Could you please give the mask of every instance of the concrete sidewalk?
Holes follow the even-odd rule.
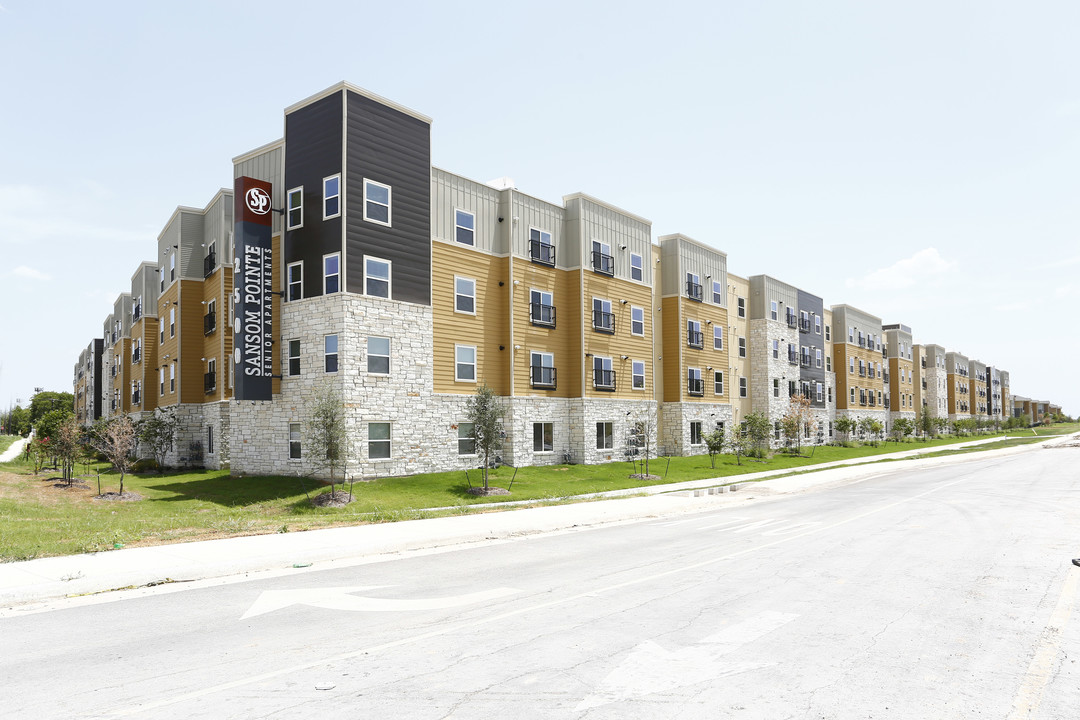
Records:
[[[382,555],[496,540],[509,540],[528,535],[700,512],[855,482],[886,473],[944,465],[1027,452],[1056,440],[1061,444],[1080,436],[1047,439],[1044,443],[983,452],[976,455],[958,455],[876,464],[877,459],[908,458],[920,451],[907,451],[817,466],[811,471],[774,471],[604,493],[607,500],[428,519],[135,548],[100,553],[46,558],[0,565],[0,609],[52,599],[143,586],[170,581],[186,581],[279,570],[316,563],[372,559]],[[720,484],[734,482],[736,490],[718,491]],[[969,446],[1000,440],[996,438],[963,444]]]
[[[22,438],[17,440],[6,450],[2,453],[0,453],[0,463],[8,462],[14,460],[19,456],[28,440],[27,438]]]

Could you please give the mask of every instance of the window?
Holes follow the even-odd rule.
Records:
[[[831,372],[832,371],[831,362],[831,358],[827,356],[825,358],[825,364],[827,372]]]
[[[773,396],[776,398],[780,397],[780,380],[775,378],[773,380]]]
[[[747,378],[743,377],[739,377],[739,396],[742,398],[746,398],[748,395]]]
[[[746,318],[746,303],[745,298],[741,297],[737,297],[737,316],[740,318]]]
[[[170,338],[175,337],[176,311],[175,307],[170,307],[169,314],[169,334]]]
[[[553,305],[553,297],[551,292],[535,289],[530,291],[530,321],[535,325],[555,327],[555,309]]]
[[[779,346],[780,344],[778,339],[774,339],[772,342],[772,356],[775,360],[779,358]]]
[[[340,216],[340,175],[335,175],[323,179],[323,197],[324,219],[328,219]]]
[[[300,340],[289,340],[288,345],[288,372],[289,376],[299,376],[301,367],[300,360]]]
[[[599,331],[609,333],[615,333],[615,328],[614,315],[611,310],[611,301],[597,298],[593,298],[593,328]]]
[[[476,448],[474,428],[474,423],[463,422],[458,424],[457,433],[458,431],[458,456],[465,456],[476,455]]]
[[[718,281],[713,281],[712,286],[713,303],[720,305],[722,305],[724,301],[723,292],[723,285]]]
[[[390,359],[391,347],[390,338],[373,336],[368,338],[367,345],[367,369],[369,373],[380,374],[389,374],[391,368]]]
[[[169,392],[171,393],[175,392],[176,386],[176,364],[172,363],[169,367]]]
[[[779,421],[775,421],[774,424],[774,440],[780,440],[781,436],[781,427]]]
[[[455,345],[455,381],[476,382],[476,346],[459,345]]]
[[[644,336],[644,309],[639,307],[635,307],[631,306],[631,335]]]
[[[827,388],[827,402],[829,403],[833,403],[832,388],[831,386]]]
[[[612,367],[612,361],[611,357],[593,356],[594,382],[594,387],[598,389],[609,390],[615,390],[616,384],[615,373]]]
[[[214,454],[214,429],[212,425],[207,425],[207,454]]]
[[[714,371],[714,394],[719,395],[724,395],[724,375],[722,371]]]
[[[325,373],[335,373],[338,369],[338,336],[334,334],[324,336]]]
[[[700,322],[695,320],[687,320],[687,343],[689,347],[702,349],[704,345]]]
[[[533,423],[533,452],[549,452],[553,451],[553,423],[547,422]]]
[[[639,281],[643,281],[643,260],[642,255],[634,253],[630,253],[630,271],[631,279]]]
[[[369,459],[387,459],[391,457],[391,423],[368,423],[368,455]]]
[[[551,233],[534,228],[530,228],[530,259],[535,262],[551,266],[555,265],[555,249],[552,243],[552,238]]]
[[[376,297],[390,298],[391,268],[391,262],[373,257],[365,257],[364,261],[365,275],[365,294]]]
[[[702,299],[702,288],[700,282],[700,275],[696,273],[686,272],[686,293],[687,297],[700,302]]]
[[[614,275],[614,263],[609,244],[594,240],[592,242],[592,269],[597,272],[609,275]]]
[[[856,391],[853,387],[850,391],[850,401],[853,405],[855,403],[856,395]]]
[[[688,384],[687,389],[689,395],[702,396],[704,392],[702,373],[700,368],[688,367]]]
[[[554,367],[553,354],[545,352],[532,352],[530,358],[530,382],[533,387],[552,389],[556,388],[556,372]]]
[[[291,263],[287,266],[287,300],[290,301],[298,300],[303,298],[303,262],[297,262]]]
[[[324,294],[329,294],[339,292],[340,288],[340,253],[337,253],[324,256],[324,286],[323,290]]]
[[[170,253],[170,282],[175,280],[176,260],[176,251]]]
[[[132,349],[132,358],[131,362],[136,363],[140,362],[141,358],[141,339],[136,339],[133,344]]]
[[[645,390],[645,365],[644,361],[636,361],[632,361],[632,389],[639,390]]]
[[[826,341],[831,341],[831,329],[829,325],[825,325],[825,337]]]
[[[600,450],[613,448],[613,424],[610,422],[596,422],[596,449]]]
[[[815,348],[815,365],[817,368],[821,368],[823,363],[823,354],[821,348]]]
[[[738,337],[738,353],[739,357],[744,358],[746,357],[746,341],[744,337]]]
[[[165,370],[163,367],[159,369],[159,375],[160,391],[159,393],[162,397],[165,393]]]
[[[466,211],[455,209],[455,240],[460,243],[471,246],[475,245],[475,214]]]
[[[391,225],[391,187],[365,178],[364,183],[364,220],[384,225]]]
[[[723,350],[723,341],[724,331],[722,326],[713,325],[714,332],[713,333],[714,337],[713,340],[715,350]]]
[[[855,359],[856,358],[853,357],[849,358],[849,374],[854,373],[855,369]]]
[[[455,312],[475,314],[476,281],[472,279],[455,276]]]
[[[774,300],[770,302],[770,318],[773,320],[778,320],[778,302]]]
[[[692,421],[690,424],[690,446],[702,445],[702,423],[699,421]]]
[[[301,452],[301,423],[289,423],[288,427],[289,433],[289,459],[299,459],[302,457]]]
[[[289,190],[287,194],[287,229],[291,230],[299,228],[303,226],[303,186]]]
[[[212,394],[216,389],[216,359],[211,359],[207,361],[207,371],[204,377],[204,390],[206,394]]]
[[[822,324],[821,317],[815,314],[814,319],[815,334],[822,335]]]

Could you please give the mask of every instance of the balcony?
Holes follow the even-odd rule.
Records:
[[[883,381],[887,383],[890,379],[890,375],[887,371],[883,371],[882,373],[882,377]]]
[[[867,405],[867,401],[866,397],[864,393],[860,392],[859,403],[862,407]]]
[[[204,374],[204,388],[205,394],[211,394],[215,392],[216,388],[216,372],[208,372]]]
[[[798,353],[793,349],[789,349],[788,354],[788,360],[789,364],[794,365],[799,365]]]
[[[132,363],[135,364],[139,363],[141,360],[141,348],[134,348],[132,355]]]
[[[700,378],[689,378],[687,389],[688,395],[695,396],[704,396],[704,381]]]
[[[686,285],[686,294],[688,298],[700,302],[703,300],[702,284],[687,280]]]
[[[216,256],[216,252],[212,252],[204,257],[204,278],[209,276],[213,273],[217,266]]]
[[[142,315],[142,308],[140,304],[133,306],[132,315],[132,323],[140,319]]]
[[[530,260],[535,263],[553,267],[555,264],[555,248],[553,244],[545,243],[539,240],[530,240],[529,250],[530,256]]]
[[[867,369],[867,376],[870,378],[874,378],[876,377],[876,373],[875,369],[871,366],[870,365]]]
[[[811,323],[809,318],[799,318],[799,328],[800,332],[805,333],[809,333],[811,330]]]
[[[800,367],[807,368],[811,367],[812,361],[810,355],[806,354],[802,354],[800,357]]]
[[[788,326],[792,328],[798,327],[798,319],[796,315],[792,312],[788,312],[786,316],[786,321]]]
[[[556,389],[556,369],[553,367],[535,366],[531,366],[530,382],[532,387],[543,389]]]
[[[862,377],[866,377],[866,371],[864,367],[860,367],[859,370],[859,376]]]
[[[861,337],[858,338],[858,343],[859,347],[864,348],[866,347],[866,342],[865,338]]]
[[[606,312],[599,310],[593,310],[593,329],[603,333],[615,334],[615,317],[613,312]]]
[[[216,312],[206,313],[204,317],[204,335],[208,335],[214,333],[216,330]]]
[[[702,349],[704,346],[703,333],[700,331],[688,330],[687,335],[687,343],[690,348]]]
[[[616,390],[616,378],[614,370],[594,369],[594,388],[599,390],[612,391]]]
[[[530,303],[530,320],[533,325],[554,328],[556,325],[556,312],[554,306],[540,303]]]
[[[132,394],[132,405],[141,405],[141,394],[138,390]]]
[[[598,273],[613,276],[614,274],[614,261],[612,256],[599,251],[592,251],[592,270]]]
[[[111,377],[115,378],[117,374],[118,370],[118,369],[114,364],[111,368]]]

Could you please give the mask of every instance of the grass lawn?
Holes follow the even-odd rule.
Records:
[[[95,500],[99,470],[102,491],[118,490],[119,478],[103,465],[90,468],[92,475],[70,488],[48,471],[35,476],[25,459],[0,464],[0,561],[8,562],[46,556],[108,550],[118,546],[145,545],[420,518],[474,511],[472,505],[525,500],[553,501],[596,492],[709,478],[734,479],[741,474],[780,469],[795,469],[831,461],[874,456],[904,450],[946,447],[972,438],[945,438],[927,442],[885,443],[850,448],[833,446],[815,448],[811,458],[778,454],[764,462],[743,459],[740,466],[731,455],[718,456],[713,470],[708,455],[651,460],[650,473],[665,476],[661,481],[638,481],[627,476],[634,471],[628,463],[520,468],[508,496],[480,497],[470,495],[464,472],[439,473],[376,480],[354,485],[355,501],[344,508],[315,508],[305,495],[328,491],[325,485],[292,477],[230,477],[226,471],[205,470],[162,475],[127,475],[124,490],[142,495],[142,501],[128,502]],[[508,488],[515,470],[504,467],[490,473],[489,484]],[[1000,432],[1001,441],[984,447],[1001,447],[1038,440],[1030,431],[1024,431],[1013,441]],[[1080,425],[1049,427],[1054,435],[1077,431]],[[469,472],[472,485],[480,482],[478,470]]]

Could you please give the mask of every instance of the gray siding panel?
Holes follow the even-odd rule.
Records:
[[[392,262],[391,295],[394,300],[431,305],[430,277],[431,269],[431,195],[430,124],[357,93],[347,90],[346,145],[346,178],[343,184],[346,210],[345,287],[349,292],[364,293],[364,257],[369,255]],[[364,220],[364,179],[391,186],[391,226]]]
[[[433,167],[431,179],[431,230],[433,238],[449,242],[456,242],[456,210],[473,213],[475,217],[474,248],[499,255],[508,253],[508,249],[502,239],[502,234],[498,232],[499,202],[499,192],[488,186]]]
[[[514,190],[507,190],[513,197],[511,216],[511,245],[513,254],[526,259],[530,257],[529,245],[531,228],[550,233],[555,250],[556,268],[569,269],[580,267],[580,242],[576,235],[569,237],[564,226],[566,222],[566,213],[562,207],[537,199]]]

